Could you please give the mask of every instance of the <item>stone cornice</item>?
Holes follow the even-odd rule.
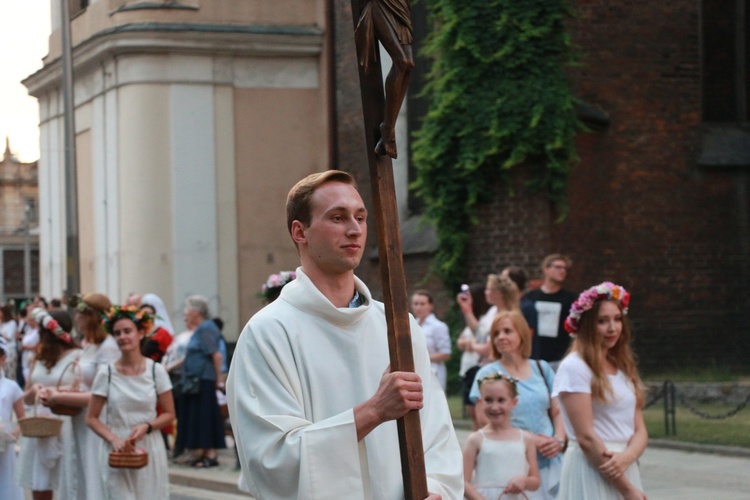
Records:
[[[309,57],[321,54],[324,39],[322,29],[312,26],[210,25],[204,24],[144,22],[123,25],[100,31],[74,47],[74,71],[80,71],[121,54],[156,53],[206,54],[221,56],[247,57],[252,56],[283,58],[288,57]],[[22,81],[31,95],[37,97],[61,85],[62,69],[59,57]]]

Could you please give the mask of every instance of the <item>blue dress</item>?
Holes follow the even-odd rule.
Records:
[[[540,360],[541,373],[535,360],[530,360],[532,375],[527,379],[517,381],[518,402],[511,416],[511,423],[513,427],[519,428],[534,434],[553,436],[555,431],[549,417],[550,397],[555,374],[549,364],[545,360]],[[538,498],[556,498],[559,485],[559,480],[562,461],[562,453],[551,459],[544,458],[539,452],[537,458],[542,485],[533,497]],[[495,373],[509,374],[498,360],[482,367],[477,373],[469,397],[475,403],[480,397],[479,386],[479,380],[488,375]]]

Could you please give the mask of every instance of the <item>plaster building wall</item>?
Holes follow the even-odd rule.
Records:
[[[255,295],[269,273],[295,266],[299,262],[283,227],[283,201],[290,185],[304,174],[329,168],[324,2],[179,2],[182,7],[144,8],[142,3],[98,0],[73,18],[81,291],[103,291],[118,303],[132,291],[157,293],[165,302],[178,329],[182,326],[182,303],[189,294],[203,294],[211,300],[212,313],[225,319],[225,337],[234,341],[245,321],[263,305]],[[56,297],[65,289],[65,231],[62,104],[60,86],[59,29],[50,36],[50,53],[43,68],[23,82],[40,102],[43,185],[44,192],[41,261],[42,291]],[[278,230],[268,229],[277,217],[282,220]],[[59,28],[59,18],[53,20],[53,28]]]

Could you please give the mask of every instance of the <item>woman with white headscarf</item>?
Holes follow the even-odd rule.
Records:
[[[172,336],[174,336],[174,329],[171,322],[169,313],[164,303],[160,297],[152,293],[146,293],[141,300],[141,306],[146,305],[151,306],[154,310],[155,317],[154,322],[157,327],[164,328]]]
[[[173,339],[174,332],[163,302],[157,295],[149,293],[143,296],[141,303],[140,308],[148,311],[151,316],[155,318],[151,331],[147,332],[147,336],[142,345],[142,351],[145,356],[157,362],[161,361]]]

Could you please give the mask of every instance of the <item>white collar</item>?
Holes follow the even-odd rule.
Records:
[[[343,327],[349,326],[360,320],[373,304],[371,293],[364,283],[358,277],[354,277],[356,290],[360,296],[361,306],[354,308],[337,308],[318,290],[300,266],[296,271],[297,278],[283,287],[279,299],[287,302],[304,312],[321,318],[333,324]]]

